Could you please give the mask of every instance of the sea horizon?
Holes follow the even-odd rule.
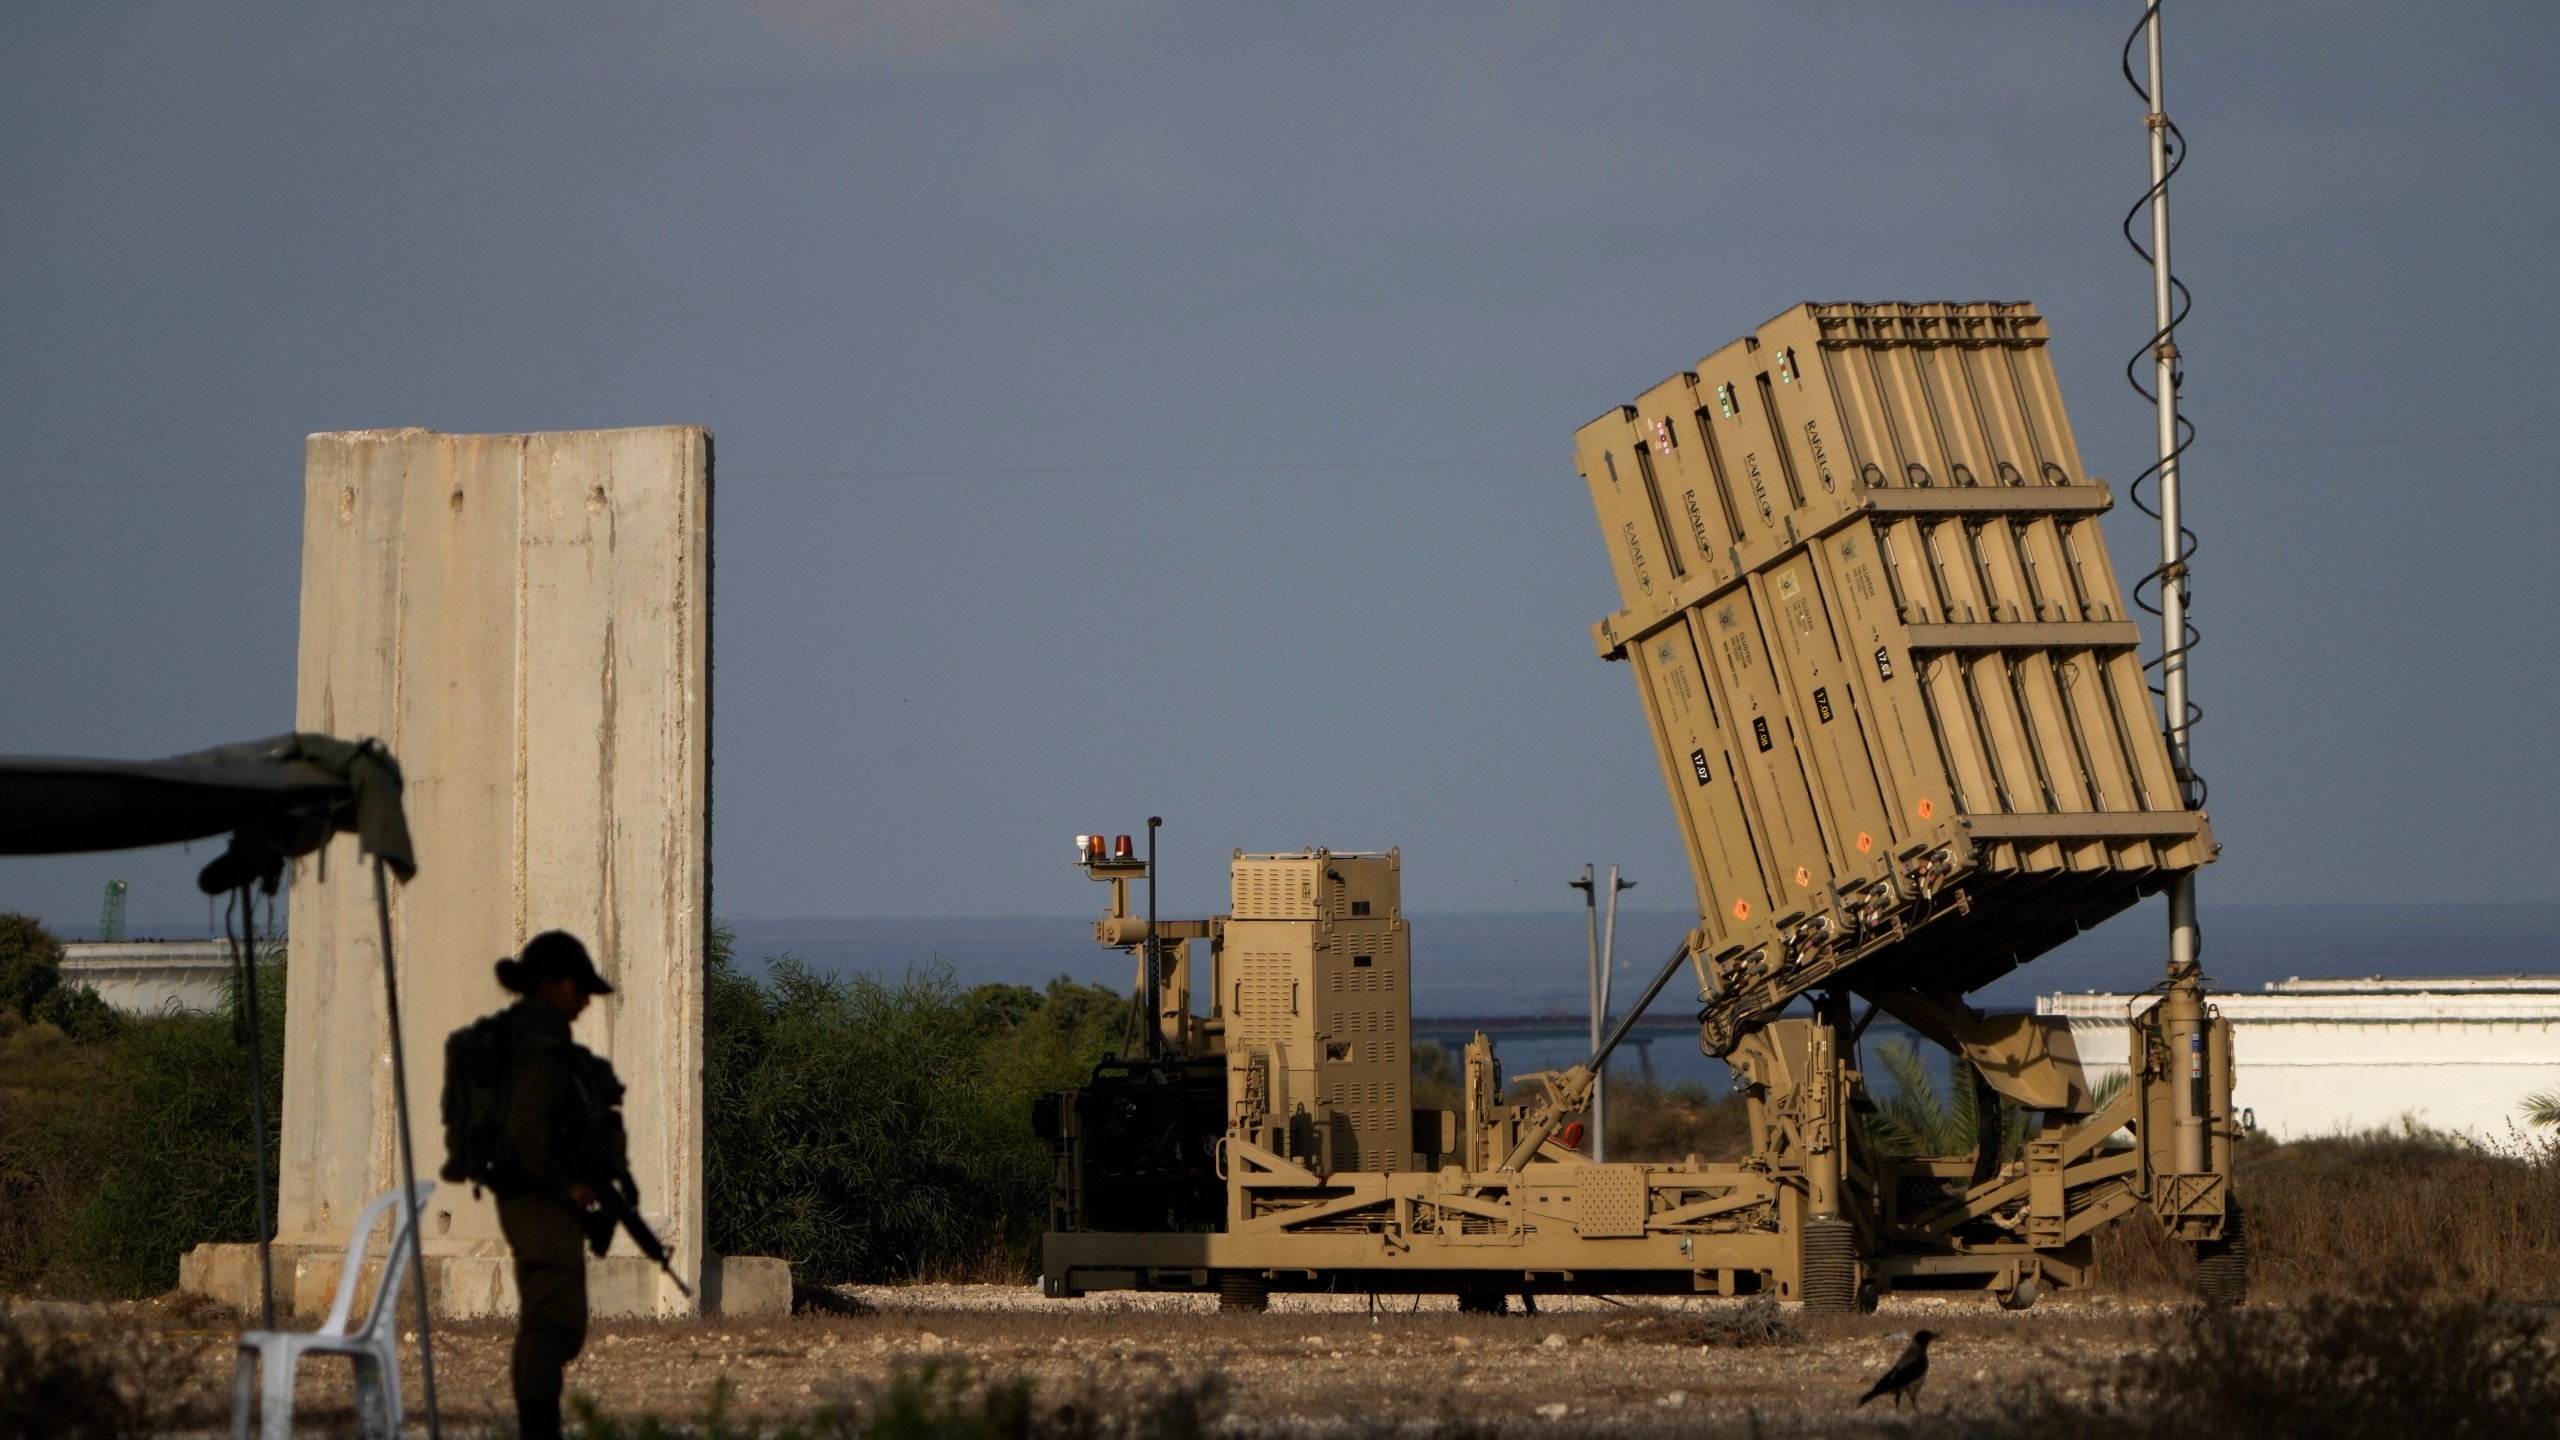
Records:
[[[2217,903],[2208,896],[2201,907],[2206,973],[2221,990],[2256,990],[2285,979],[2560,974],[2560,901],[2417,904]],[[739,967],[756,976],[787,954],[819,974],[895,977],[915,968],[948,965],[955,984],[1043,984],[1059,976],[1125,991],[1132,981],[1129,956],[1091,940],[1093,913],[942,916],[741,916],[714,912],[731,931]],[[1412,936],[1414,1014],[1422,1019],[1558,1017],[1588,1013],[1585,911],[1559,908],[1543,910],[1407,911]],[[1972,994],[1977,1008],[2028,1008],[2039,994],[2142,990],[2157,981],[2165,956],[2165,904],[2155,898],[2105,922]],[[1621,906],[1612,990],[1623,1005],[1696,923],[1687,911]],[[129,938],[205,938],[203,925],[163,916],[128,924]],[[95,926],[62,926],[56,932],[68,942],[94,939]],[[1675,979],[1665,1002],[1686,1001]]]
[[[2201,907],[2206,974],[2219,988],[2256,990],[2290,978],[2347,978],[2560,973],[2560,902],[2404,905],[2214,904]],[[1128,956],[1091,941],[1091,915],[887,917],[720,917],[732,929],[739,964],[753,974],[787,954],[819,973],[895,977],[915,967],[948,964],[955,982],[1041,985],[1058,976],[1126,991],[1132,981]],[[1577,910],[1408,912],[1413,948],[1413,1001],[1416,1017],[1537,1017],[1587,1014],[1587,943],[1584,911]],[[1981,1008],[2028,1008],[2038,994],[2145,989],[2157,980],[2165,957],[2165,905],[2155,898],[2091,930],[1973,993]],[[1620,909],[1612,989],[1621,1003],[1632,998],[1696,922],[1686,911]]]

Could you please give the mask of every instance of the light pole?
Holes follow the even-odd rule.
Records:
[[[1599,887],[1593,865],[1586,864],[1582,878],[1568,882],[1570,887],[1584,892],[1586,906],[1588,989],[1590,1009],[1590,1041],[1595,1055],[1601,1045],[1610,1014],[1615,923],[1618,893],[1635,887],[1636,882],[1621,879],[1618,866],[1611,866],[1605,929],[1598,908]],[[1606,1159],[1606,1076],[1604,1067],[1594,1077],[1589,1109],[1590,1155],[1598,1163]]]
[[[1612,865],[1610,872],[1610,890],[1599,950],[1597,997],[1597,1009],[1593,1025],[1595,1049],[1611,1010],[1615,924],[1618,896],[1623,891],[1634,888],[1635,882],[1620,879],[1619,867]],[[1606,1160],[1606,1068],[1596,1077],[1591,1118],[1593,1133],[1591,1156],[1596,1163]]]
[[[1587,948],[1586,962],[1590,1041],[1595,1054],[1602,1040],[1605,1021],[1605,975],[1601,959],[1597,904],[1597,889],[1594,867],[1587,863],[1581,878],[1569,882],[1570,887],[1583,892],[1586,906]],[[1602,1078],[1596,1074],[1588,1116],[1596,1138],[1604,1117],[1605,1104]],[[1595,1159],[1601,1144],[1595,1137]]]

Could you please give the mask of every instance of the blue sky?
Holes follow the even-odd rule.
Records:
[[[715,884],[728,915],[1065,914],[1090,907],[1067,837],[1167,816],[1168,906],[1211,907],[1229,848],[1403,846],[1415,909],[1548,908],[1584,860],[1619,861],[1668,904],[1685,870],[1627,675],[1592,658],[1586,627],[1614,606],[1608,570],[1568,454],[1573,427],[1802,299],[2031,299],[2047,312],[2080,440],[2103,475],[2138,471],[2148,416],[2119,373],[2147,332],[2147,279],[2114,228],[2144,187],[2141,108],[2115,70],[2135,4],[1177,5],[1141,2],[807,4],[16,6],[0,22],[0,328],[0,753],[163,754],[286,729],[292,716],[301,436],[374,424],[479,432],[691,421],[719,434]],[[2204,879],[2209,902],[2552,901],[2554,769],[2552,417],[2557,19],[2547,6],[2171,5],[2172,109],[2195,149],[2177,198],[2197,529],[2199,754],[2226,854]],[[193,857],[170,854],[0,864],[0,905],[86,925],[108,874],[130,877],[138,919],[194,916]],[[2122,506],[2109,538],[2128,575],[2153,543]]]

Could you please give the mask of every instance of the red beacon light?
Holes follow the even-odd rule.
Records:
[[[1118,875],[1120,868],[1137,864],[1133,844],[1133,837],[1129,835],[1108,836],[1101,834],[1080,834],[1075,837],[1078,864],[1086,868],[1105,867]]]

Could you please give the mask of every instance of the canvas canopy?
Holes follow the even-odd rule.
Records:
[[[53,757],[0,757],[0,856],[140,848],[230,833],[231,845],[198,878],[204,892],[219,893],[260,882],[271,892],[285,860],[315,851],[336,831],[351,831],[403,881],[417,869],[401,804],[401,775],[395,758],[375,740],[349,741],[315,733],[295,733],[147,762]]]
[[[264,1328],[275,1325],[260,1025],[252,964],[257,943],[252,892],[276,893],[286,860],[316,851],[336,832],[353,831],[375,861],[377,910],[384,916],[383,965],[412,1271],[425,1275],[418,1237],[418,1206],[384,871],[408,881],[417,868],[401,802],[402,776],[395,758],[376,740],[349,741],[314,733],[294,733],[151,761],[48,757],[0,757],[0,855],[53,854],[140,848],[229,834],[230,844],[198,877],[206,894],[238,893],[241,928],[231,935],[244,1005],[240,1030],[250,1063],[250,1124]],[[418,1332],[430,1437],[440,1434],[424,1287],[417,1286]]]

